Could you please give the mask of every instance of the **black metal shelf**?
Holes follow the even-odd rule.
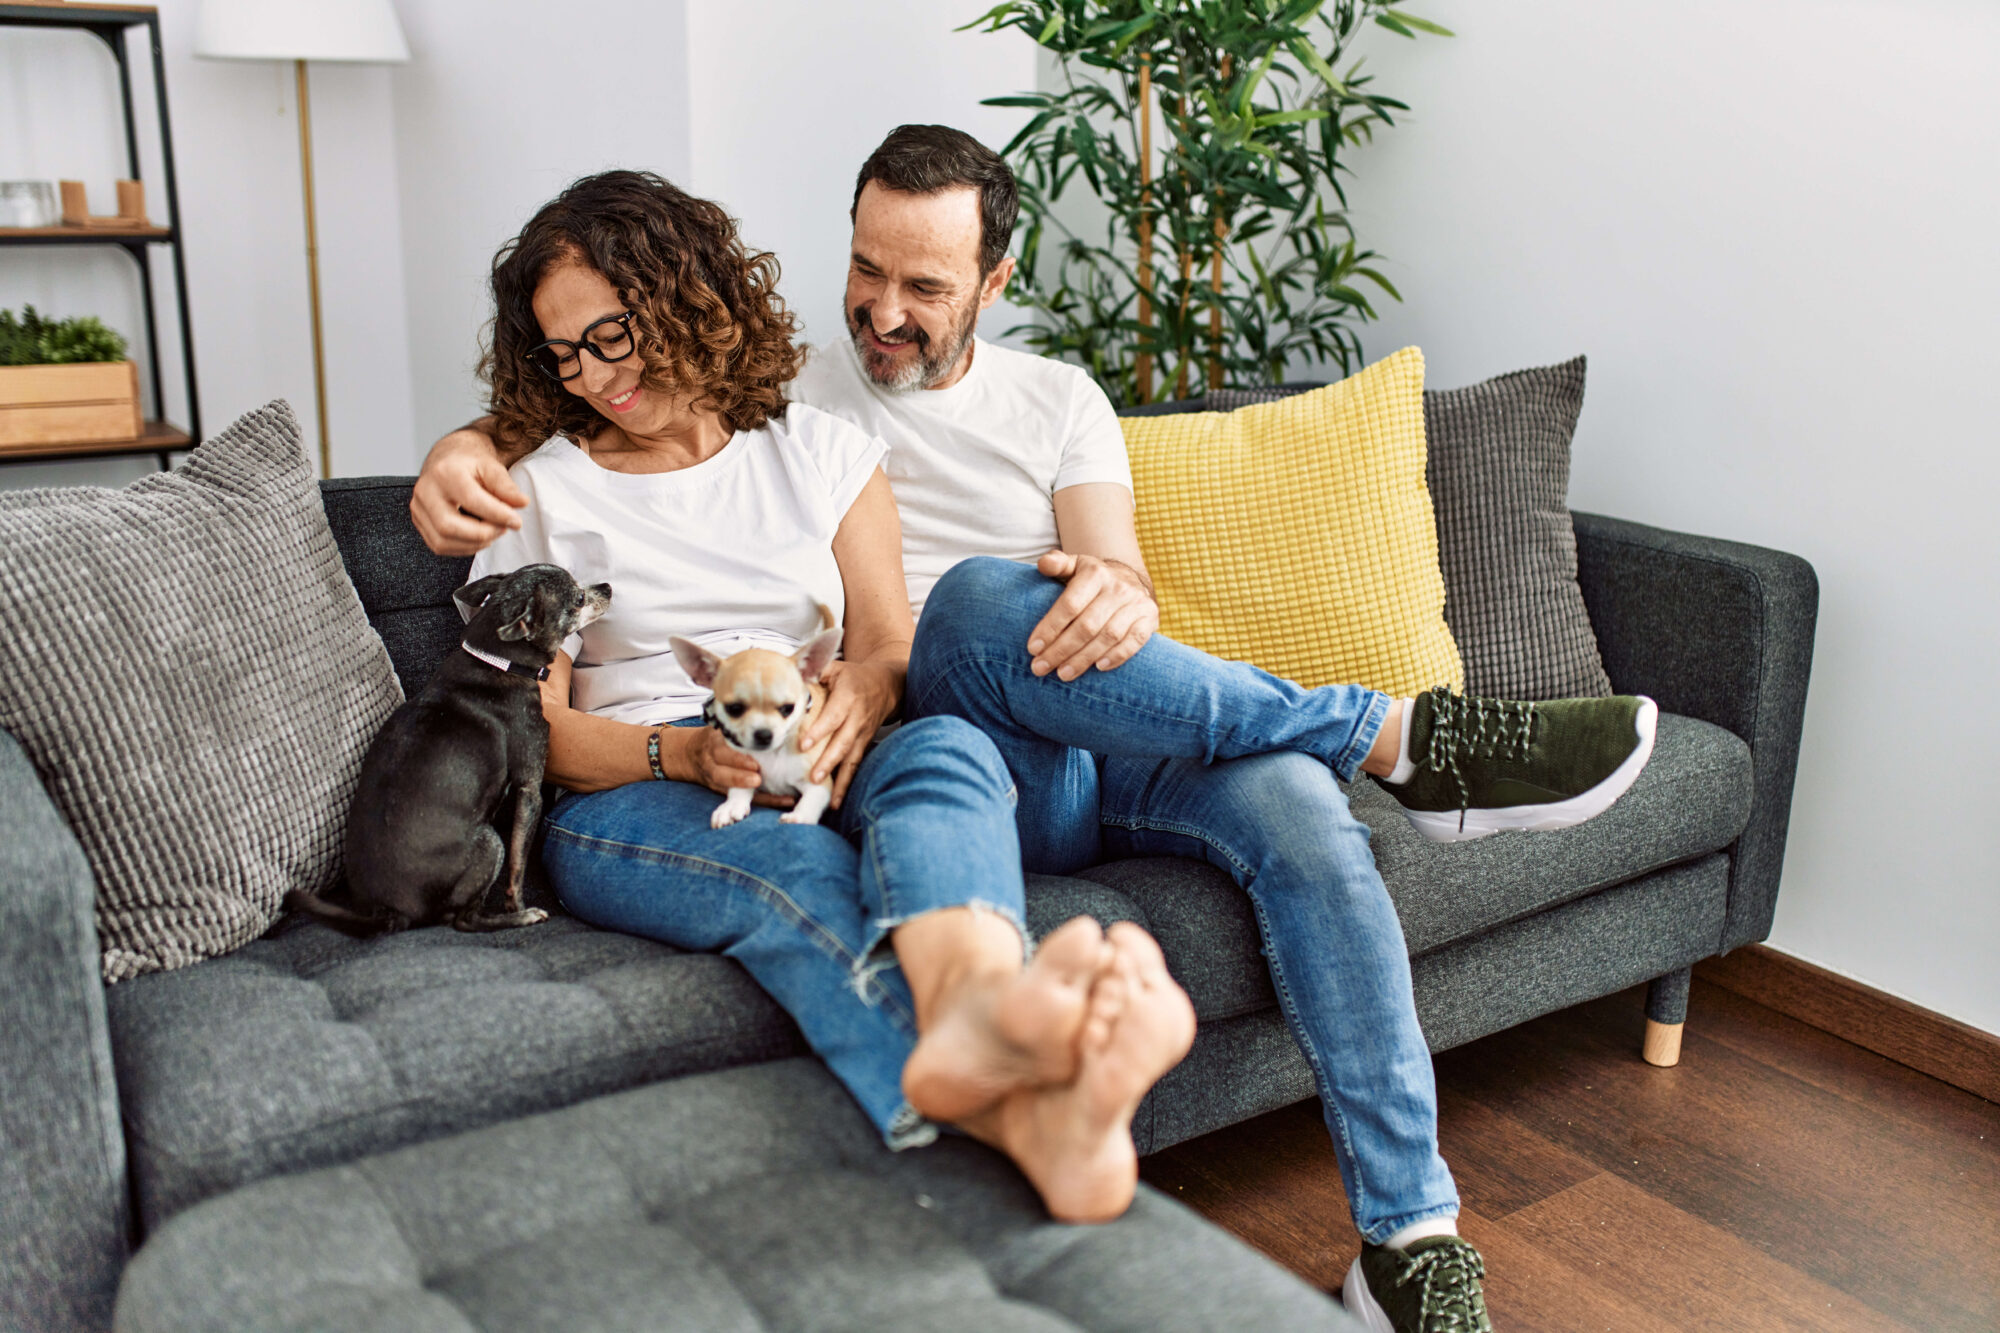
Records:
[[[177,238],[172,228],[154,227],[132,229],[78,226],[45,228],[0,228],[0,246],[106,244],[126,246],[152,244],[174,243]]]
[[[68,227],[0,230],[0,248],[41,246],[108,245],[124,250],[138,268],[144,308],[148,369],[156,413],[165,412],[152,267],[152,247],[164,245],[170,250],[188,414],[187,447],[202,440],[202,434],[174,162],[158,12],[153,6],[91,3],[74,0],[20,0],[0,4],[0,27],[85,30],[104,42],[118,65],[129,179],[141,180],[128,33],[143,27],[150,53],[163,166],[167,220],[163,228]],[[102,446],[102,455],[155,452],[163,469],[171,465],[167,450],[153,448],[144,436],[140,441]],[[66,457],[99,456],[94,448],[91,453],[69,452]]]

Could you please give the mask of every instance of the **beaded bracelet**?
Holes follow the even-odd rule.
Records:
[[[656,728],[649,735],[647,746],[647,757],[652,776],[657,780],[666,781],[667,777],[663,769],[660,756],[661,730]]]

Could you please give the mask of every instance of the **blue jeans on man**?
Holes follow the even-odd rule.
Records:
[[[1457,1192],[1436,1144],[1436,1092],[1430,1056],[1415,1013],[1406,944],[1370,849],[1370,830],[1352,815],[1340,783],[1355,778],[1382,725],[1390,697],[1358,686],[1304,687],[1156,636],[1125,664],[1067,682],[1030,672],[1026,639],[1063,589],[1028,565],[979,557],[954,567],[934,586],[918,626],[904,710],[909,719],[964,718],[994,740],[1013,778],[1023,866],[1030,872],[1062,874],[1106,859],[1170,854],[1205,860],[1232,876],[1251,898],[1282,1011],[1314,1074],[1358,1230],[1377,1245],[1405,1225],[1458,1212]]]

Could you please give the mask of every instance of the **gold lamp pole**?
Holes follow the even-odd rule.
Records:
[[[195,54],[206,59],[289,60],[294,63],[302,175],[316,415],[321,476],[332,474],[307,65],[309,60],[361,63],[398,63],[409,60],[409,50],[390,0],[203,0],[196,21]]]
[[[309,284],[309,297],[317,421],[321,477],[332,477],[332,469],[327,407],[323,329],[318,259],[307,63],[304,59],[295,59],[295,65]]]

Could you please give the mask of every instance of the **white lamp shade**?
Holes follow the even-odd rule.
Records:
[[[196,24],[195,55],[206,58],[295,60],[396,63],[408,61],[410,52],[390,0],[201,0]]]

